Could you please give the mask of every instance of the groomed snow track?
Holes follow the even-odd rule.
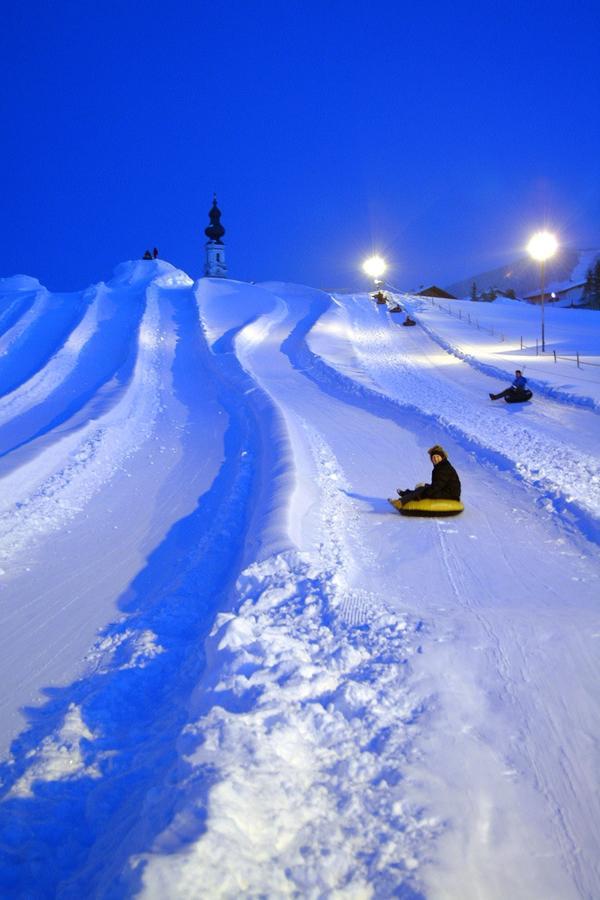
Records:
[[[401,329],[362,295],[335,298],[294,285],[192,281],[166,263],[122,265],[110,283],[71,297],[52,295],[28,281],[8,292],[0,318],[4,394],[0,407],[0,569],[6,723],[0,818],[0,890],[11,897],[305,897],[592,898],[600,887],[596,744],[599,724],[596,589],[600,481],[588,421],[595,412],[575,405],[500,422],[498,409],[471,409],[487,377],[460,361],[449,376],[423,329]],[[427,473],[426,447],[443,441],[463,477],[468,509],[453,522],[403,521],[388,510],[386,495]]]

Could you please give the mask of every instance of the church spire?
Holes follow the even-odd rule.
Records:
[[[204,272],[206,276],[213,277],[226,277],[227,269],[225,262],[225,248],[222,238],[226,231],[220,222],[221,212],[217,204],[216,193],[213,198],[213,202],[212,207],[209,212],[210,224],[205,230],[205,234],[208,239],[205,245],[205,261]]]
[[[206,236],[212,241],[218,243],[222,243],[221,239],[225,233],[225,230],[220,221],[221,213],[217,205],[217,201],[216,194],[214,194],[212,207],[209,212],[210,224],[205,230]]]

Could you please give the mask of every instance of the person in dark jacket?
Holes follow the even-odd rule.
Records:
[[[398,493],[403,503],[413,500],[432,499],[443,499],[460,500],[461,486],[458,474],[447,458],[447,453],[441,446],[437,444],[430,448],[428,452],[433,465],[431,484],[418,485],[414,490],[404,490],[398,489]]]
[[[500,393],[496,394],[490,393],[489,395],[490,399],[495,400],[514,394],[523,394],[527,388],[527,379],[523,377],[521,370],[515,370],[515,379],[514,379],[511,386]]]
[[[150,251],[147,249],[144,254],[142,258],[142,259],[146,260],[150,260],[152,259],[152,255]]]

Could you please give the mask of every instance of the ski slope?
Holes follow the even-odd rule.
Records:
[[[566,900],[600,895],[598,542],[600,538],[600,462],[598,448],[600,330],[589,310],[553,310],[547,333],[563,348],[584,336],[587,367],[535,358],[531,343],[510,345],[422,298],[397,295],[419,324],[409,329],[366,294],[331,295],[299,285],[192,279],[163,261],[121,264],[111,280],[76,294],[56,295],[25,276],[0,280],[0,723],[0,894],[13,897],[369,897]],[[442,442],[462,479],[465,513],[454,519],[406,519],[395,514],[385,498],[429,476],[428,446]],[[487,396],[511,380],[516,363],[532,381],[534,402],[512,407]],[[521,333],[532,308],[476,304],[482,317],[502,316]]]

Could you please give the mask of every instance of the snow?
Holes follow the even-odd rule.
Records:
[[[600,316],[588,310],[546,309],[547,353],[536,353],[540,308],[512,302],[482,304],[393,295],[418,323],[409,329],[365,294],[331,295],[300,285],[191,278],[162,260],[122,263],[111,280],[75,295],[54,295],[23,275],[0,282],[0,467],[1,777],[0,884],[4,896],[280,897],[591,898],[600,894],[599,701],[598,543],[600,536],[600,464],[597,441],[600,400]],[[385,498],[429,476],[428,446],[441,442],[461,475],[465,513],[454,519],[403,519]],[[511,382],[515,367],[525,369],[535,400],[512,407],[487,395]]]
[[[4,277],[0,278],[0,294],[3,295],[18,291],[36,291],[42,288],[42,286],[37,278],[22,274],[8,277]]]

